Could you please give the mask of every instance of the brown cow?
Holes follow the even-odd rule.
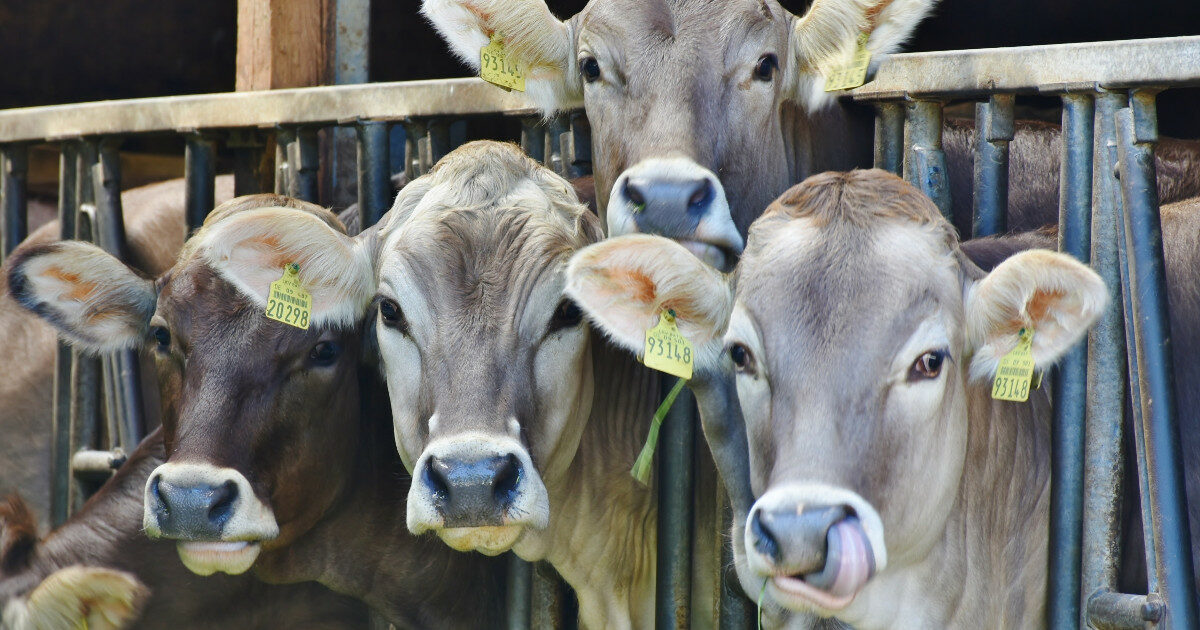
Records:
[[[161,431],[154,431],[131,455],[127,462],[80,511],[41,541],[36,540],[33,517],[15,496],[0,505],[0,606],[6,628],[76,627],[75,620],[97,606],[95,590],[84,587],[101,581],[107,593],[100,601],[108,610],[104,617],[122,627],[177,629],[189,628],[362,628],[368,620],[364,605],[316,584],[268,585],[252,575],[199,577],[179,563],[173,542],[148,539],[142,532],[142,496],[146,479],[165,459]],[[67,624],[46,622],[55,615]],[[93,618],[87,627],[101,628]]]
[[[1038,627],[1044,623],[1049,512],[1049,394],[1043,387],[1021,404],[990,399],[991,381],[1002,358],[1030,333],[1031,357],[1038,368],[1047,368],[1084,334],[1107,302],[1105,286],[1094,272],[1067,256],[1037,249],[1018,253],[986,274],[963,255],[953,231],[926,197],[898,178],[877,170],[814,176],[782,196],[752,227],[747,251],[737,271],[736,296],[727,280],[666,239],[639,235],[590,247],[572,260],[568,290],[622,346],[635,347],[662,307],[681,312],[680,329],[697,343],[699,360],[715,373],[732,366],[749,448],[749,482],[754,501],[734,538],[737,569],[745,591],[765,594],[765,622],[782,626],[795,611],[836,618],[859,628],[975,626],[983,619],[1002,627]],[[706,432],[720,433],[725,415],[699,391]]]
[[[188,242],[175,266],[156,281],[145,280],[94,247],[76,242],[31,247],[15,255],[9,283],[21,303],[44,314],[75,344],[94,350],[149,345],[157,355],[168,462],[151,473],[145,486],[143,525],[150,536],[175,539],[180,559],[196,573],[240,573],[253,566],[257,576],[271,582],[315,581],[359,598],[402,627],[479,627],[499,620],[504,561],[454,553],[437,543],[412,538],[402,518],[408,479],[387,437],[390,425],[368,401],[382,397],[374,370],[360,362],[362,320],[372,284],[369,262],[357,260],[352,249],[328,251],[314,246],[342,232],[337,217],[311,204],[272,195],[241,197],[215,210],[202,230]],[[312,298],[311,320],[306,331],[264,317],[268,287],[292,261],[299,264],[299,279]],[[302,241],[285,243],[284,234],[300,235]],[[454,605],[469,592],[472,606]]]

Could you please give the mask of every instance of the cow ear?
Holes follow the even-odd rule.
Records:
[[[1049,367],[1083,336],[1105,307],[1108,297],[1105,285],[1096,273],[1070,256],[1044,250],[1029,250],[1014,255],[1000,264],[980,281],[971,283],[967,288],[966,313],[967,343],[974,353],[970,370],[972,378],[992,378],[1001,358],[1017,346],[1022,330],[1033,331],[1031,351],[1036,366],[1041,370]]]
[[[720,355],[723,335],[731,314],[733,302],[732,289],[727,277],[701,261],[675,241],[656,236],[636,234],[609,239],[582,249],[573,256],[568,266],[566,292],[584,311],[592,322],[618,345],[636,353],[642,352],[647,330],[655,326],[666,309],[674,310],[679,331],[694,345],[699,368],[713,365]]]
[[[873,66],[879,56],[897,52],[936,4],[938,0],[814,0],[806,14],[795,18],[789,37],[789,55],[794,69],[791,74],[794,98],[813,110],[830,103],[836,94],[825,92],[826,77],[833,69],[851,65],[861,34],[868,34],[866,49],[870,52]]]
[[[551,13],[544,0],[424,0],[421,11],[447,42],[455,55],[477,72],[480,70],[481,49],[489,44],[491,36],[497,32],[502,34],[507,55],[518,62],[524,72],[526,94],[547,116],[558,110],[567,108],[582,97],[582,88],[575,69],[573,40],[568,23],[559,20]]]
[[[129,627],[135,621],[149,593],[149,589],[131,574],[106,568],[71,566],[54,572],[46,578],[31,592],[27,601],[5,610],[5,627],[24,628],[63,628],[116,629]]]
[[[74,345],[91,352],[105,352],[138,346],[144,341],[157,299],[153,281],[143,277],[95,245],[78,241],[62,241],[18,250],[13,256],[8,268],[8,291],[17,302],[54,326]]]
[[[290,265],[298,265],[298,281],[312,299],[310,324],[322,326],[352,326],[361,319],[374,292],[373,271],[366,249],[356,239],[338,231],[311,213],[290,208],[273,207],[245,211],[205,227],[195,237],[197,255],[201,256],[225,279],[265,310],[271,283],[281,279]]]

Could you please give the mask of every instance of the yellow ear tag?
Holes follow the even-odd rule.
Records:
[[[641,358],[645,366],[685,379],[691,379],[693,372],[693,346],[679,331],[676,325],[674,310],[668,309],[663,312],[657,325],[646,331],[645,342]]]
[[[284,269],[284,275],[278,280],[271,283],[268,296],[268,302],[265,314],[268,318],[305,330],[309,327],[312,303],[312,297],[301,285],[298,275],[300,266],[296,263],[289,263]]]
[[[501,33],[497,31],[492,34],[489,44],[482,48],[480,52],[480,78],[506,90],[510,91],[514,89],[521,92],[525,92],[525,80],[523,71],[519,67],[517,60],[508,58]]]
[[[862,32],[857,39],[855,51],[849,64],[831,69],[826,78],[825,91],[829,92],[857,88],[865,83],[868,68],[870,63],[871,55],[866,46],[871,34]]]
[[[994,379],[991,395],[994,399],[1016,402],[1023,402],[1028,400],[1034,369],[1034,362],[1032,357],[1031,348],[1034,332],[1032,328],[1022,328],[1020,332],[1020,339],[1016,347],[1000,359]]]

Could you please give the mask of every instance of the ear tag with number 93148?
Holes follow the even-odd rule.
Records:
[[[283,276],[270,285],[265,315],[269,318],[304,330],[308,329],[310,321],[312,304],[312,297],[302,286],[299,279],[299,265],[293,262],[285,266]]]
[[[667,309],[661,315],[657,325],[646,331],[645,342],[640,360],[648,367],[685,379],[691,379],[693,372],[694,351],[691,343],[678,331],[674,310]]]
[[[514,90],[525,92],[525,81],[524,74],[515,58],[510,58],[506,51],[502,34],[498,31],[492,34],[490,41],[480,52],[480,77],[484,80],[508,91]]]
[[[1032,357],[1031,349],[1034,332],[1033,328],[1021,328],[1018,345],[1000,359],[993,382],[991,396],[995,399],[1016,402],[1023,402],[1028,400],[1034,371],[1034,361]]]

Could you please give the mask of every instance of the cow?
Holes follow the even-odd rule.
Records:
[[[22,359],[9,364],[5,379],[0,379],[0,423],[6,437],[0,443],[0,495],[20,491],[40,518],[49,514],[51,425],[53,399],[52,390],[55,355],[55,335],[52,327],[24,309],[10,298],[7,288],[7,268],[7,264],[0,272],[0,333],[12,355]],[[180,179],[124,191],[122,198],[132,267],[155,276],[172,266],[184,239],[185,185]],[[58,240],[58,221],[51,221],[34,230],[24,242],[32,244],[44,244]],[[215,192],[217,203],[224,202],[233,196],[233,176],[221,176],[216,179]]]
[[[152,433],[130,455],[128,460],[82,509],[43,539],[37,540],[35,517],[16,495],[0,503],[0,603],[5,629],[81,627],[80,618],[88,619],[86,627],[189,628],[361,628],[368,622],[365,605],[313,583],[270,585],[249,574],[203,578],[190,572],[179,562],[173,542],[147,538],[142,531],[142,494],[149,474],[166,460],[160,428]]]
[[[91,245],[71,241],[19,249],[9,270],[9,286],[18,302],[55,324],[61,334],[77,346],[92,351],[139,346],[155,352],[167,462],[147,474],[143,488],[143,526],[149,537],[173,540],[180,560],[195,574],[242,573],[253,567],[256,577],[269,582],[315,581],[362,600],[399,627],[475,627],[496,624],[502,615],[504,560],[456,553],[437,542],[409,535],[402,512],[409,481],[391,443],[381,384],[374,368],[363,362],[362,321],[374,290],[370,262],[351,248],[329,249],[318,246],[345,237],[337,217],[320,207],[274,194],[237,198],[217,208],[184,247],[176,264],[156,280],[146,279]],[[311,301],[307,331],[265,317],[269,287],[292,264]],[[457,605],[469,593],[472,606]]]
[[[1110,299],[1100,276],[1068,256],[1043,250],[1022,250],[985,273],[965,256],[953,230],[929,200],[907,183],[881,170],[818,174],[784,193],[753,225],[735,280],[704,265],[677,244],[657,236],[634,235],[593,245],[573,256],[566,291],[613,340],[628,349],[638,348],[663,307],[676,309],[680,331],[697,345],[697,395],[704,425],[737,512],[734,539],[736,569],[745,592],[762,598],[765,625],[779,627],[816,613],[861,628],[974,626],[982,619],[1006,628],[1044,625],[1050,488],[1050,395],[1046,387],[1031,390],[1025,403],[991,399],[992,381],[999,364],[1023,343],[1037,369],[1047,369],[1083,335]]]
[[[747,227],[781,192],[813,173],[871,166],[873,126],[870,107],[834,100],[824,89],[826,73],[849,62],[861,34],[873,59],[897,50],[935,5],[935,0],[815,0],[802,17],[790,13],[773,0],[595,0],[570,19],[559,21],[541,0],[424,0],[422,11],[460,60],[478,71],[483,47],[499,32],[509,58],[524,69],[527,95],[545,115],[582,103],[591,126],[597,204],[610,236],[634,232],[655,233],[677,240],[716,268],[730,269],[743,247]],[[1011,148],[1010,229],[1024,231],[1057,221],[1059,127],[1019,123]],[[973,124],[948,125],[944,139],[956,223],[965,235],[971,214]],[[1200,143],[1165,142],[1159,157],[1160,199],[1167,203],[1200,195]]]

